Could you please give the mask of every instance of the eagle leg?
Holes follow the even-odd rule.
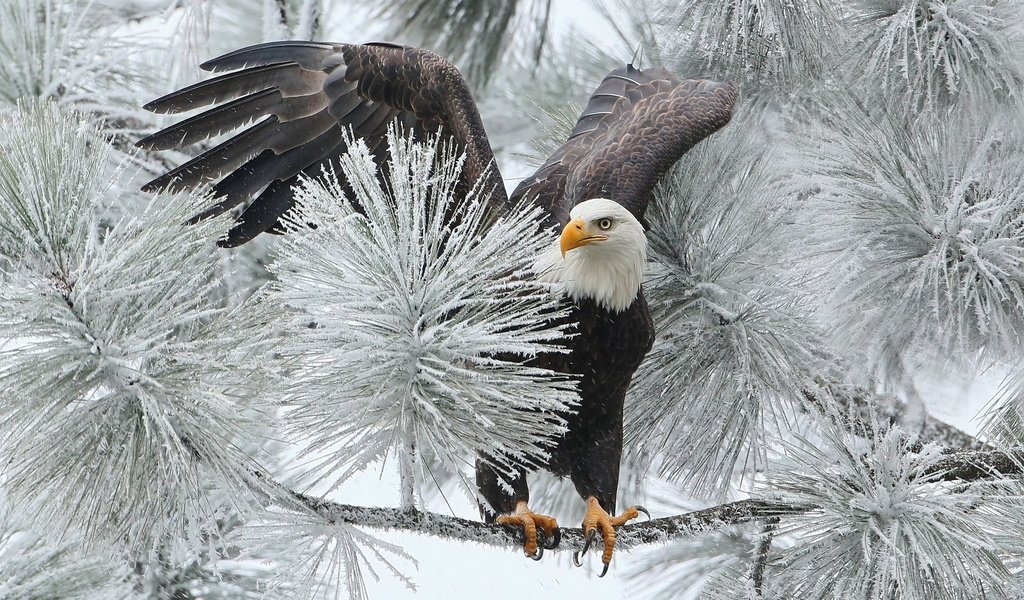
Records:
[[[521,500],[516,503],[516,508],[514,513],[497,516],[495,522],[499,524],[516,525],[523,527],[525,541],[524,546],[525,555],[536,560],[541,560],[544,548],[551,549],[556,548],[560,540],[560,531],[556,519],[550,516],[536,513],[530,510],[526,501]],[[538,528],[542,531],[545,537],[545,542],[542,546],[538,544]]]
[[[590,495],[587,499],[587,507],[582,526],[586,536],[582,551],[574,552],[573,561],[576,566],[582,566],[580,559],[588,551],[598,534],[602,535],[604,548],[602,556],[603,570],[598,577],[602,577],[607,573],[616,543],[616,536],[615,529],[638,517],[641,512],[645,514],[650,518],[650,513],[642,506],[633,506],[625,510],[621,515],[613,517],[603,508],[597,498]]]

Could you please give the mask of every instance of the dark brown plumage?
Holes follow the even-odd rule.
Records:
[[[468,87],[455,67],[439,56],[423,50],[387,44],[356,45],[293,41],[261,44],[232,52],[201,64],[204,70],[219,72],[240,69],[179,90],[147,104],[144,108],[161,113],[179,113],[218,103],[222,104],[140,140],[136,146],[150,150],[180,148],[255,123],[191,160],[144,185],[145,191],[179,191],[214,182],[212,189],[219,201],[195,218],[208,218],[243,205],[236,224],[221,244],[235,247],[278,225],[278,221],[294,204],[292,189],[300,174],[315,175],[346,151],[345,132],[348,127],[381,159],[388,124],[396,119],[415,134],[444,131],[467,153],[463,189],[484,175],[495,207],[503,207],[508,202],[482,123]]]
[[[655,186],[668,169],[693,146],[728,122],[736,96],[735,85],[707,80],[682,80],[663,68],[639,70],[628,64],[609,73],[594,92],[566,142],[530,177],[521,182],[512,195],[513,201],[526,197],[536,197],[537,202],[548,208],[555,222],[564,224],[572,207],[587,198],[604,197],[613,199],[627,208],[642,222]]]
[[[427,51],[388,44],[355,45],[305,42],[275,42],[242,49],[204,63],[203,69],[228,73],[171,94],[146,105],[152,111],[174,113],[214,104],[220,105],[140,140],[139,147],[156,150],[186,146],[249,124],[246,129],[144,186],[148,190],[183,190],[212,182],[217,202],[196,218],[204,218],[244,206],[223,244],[237,246],[274,227],[293,205],[292,188],[299,174],[315,175],[346,151],[345,128],[364,139],[383,165],[383,140],[389,123],[397,119],[415,134],[442,131],[467,153],[461,190],[466,191],[483,176],[491,207],[497,212],[509,205],[484,128],[468,87],[451,63]],[[682,80],[662,68],[639,70],[629,65],[611,72],[597,88],[566,143],[513,192],[512,202],[529,199],[548,209],[551,226],[566,225],[571,208],[590,198],[608,198],[628,209],[641,223],[657,182],[686,151],[729,121],[737,93],[733,85],[704,80]],[[605,511],[614,511],[622,444],[622,407],[631,378],[653,342],[653,324],[641,291],[629,307],[616,313],[586,298],[574,300],[569,318],[578,334],[565,342],[571,352],[537,357],[535,364],[579,376],[581,404],[577,413],[566,415],[569,432],[559,441],[546,466],[557,474],[570,477],[583,498],[595,497]],[[498,514],[512,512],[528,495],[525,467],[508,494],[486,463],[479,462],[477,478],[482,496]]]

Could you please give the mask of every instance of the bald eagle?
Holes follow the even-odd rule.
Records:
[[[583,527],[588,536],[583,552],[601,535],[605,575],[615,546],[615,528],[638,516],[639,506],[614,516],[622,443],[623,403],[631,378],[653,343],[654,329],[641,285],[646,258],[644,214],[657,182],[686,151],[729,121],[737,92],[731,83],[679,78],[663,68],[638,69],[629,64],[608,74],[594,92],[566,142],[508,198],[471,92],[454,65],[430,51],[384,43],[348,44],[288,41],[261,44],[231,52],[200,65],[206,70],[226,73],[156,99],[145,107],[159,113],[176,113],[214,104],[212,108],[139,140],[137,146],[149,150],[180,148],[253,124],[189,161],[146,184],[143,190],[186,190],[210,183],[215,201],[197,220],[236,210],[236,222],[220,244],[235,247],[266,231],[281,231],[281,219],[295,204],[293,193],[299,176],[316,176],[346,151],[347,128],[365,141],[383,167],[387,126],[397,120],[416,135],[438,132],[451,138],[466,155],[460,186],[466,192],[481,179],[495,212],[525,199],[544,207],[556,239],[536,263],[537,276],[562,289],[575,335],[565,341],[568,352],[546,354],[533,359],[534,364],[579,378],[579,410],[566,415],[568,430],[543,464],[555,474],[570,477],[586,505]],[[507,487],[485,459],[477,462],[477,483],[488,508],[485,519],[524,527],[526,554],[535,558],[558,542],[556,520],[530,510],[525,465]]]

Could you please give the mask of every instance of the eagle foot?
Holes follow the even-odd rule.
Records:
[[[526,501],[518,501],[514,513],[501,515],[495,519],[495,523],[506,525],[514,525],[523,527],[525,541],[524,546],[525,555],[535,560],[540,560],[543,555],[544,549],[554,549],[560,543],[560,531],[556,519],[550,516],[536,513],[529,509]],[[543,544],[538,544],[538,529],[544,536]]]
[[[620,527],[643,513],[650,519],[650,512],[645,508],[638,505],[626,509],[621,515],[613,517],[607,513],[596,498],[592,496],[587,499],[587,509],[583,520],[582,527],[586,536],[584,545],[582,550],[573,553],[573,564],[578,567],[582,566],[581,557],[585,555],[599,534],[602,536],[604,548],[602,556],[603,568],[598,577],[603,577],[608,571],[616,542],[615,528]]]

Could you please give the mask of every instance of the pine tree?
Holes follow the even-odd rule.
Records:
[[[390,132],[384,183],[367,148],[355,140],[339,165],[350,189],[333,177],[305,181],[297,194],[301,208],[283,239],[228,253],[215,247],[226,221],[185,224],[206,200],[201,194],[151,197],[137,191],[140,179],[163,168],[162,158],[132,151],[130,142],[159,123],[137,106],[192,77],[196,56],[274,37],[328,37],[334,3],[304,0],[265,0],[256,12],[242,2],[107,3],[70,0],[4,0],[0,10],[0,459],[0,598],[155,598],[366,597],[365,576],[385,572],[413,587],[415,556],[378,534],[388,528],[507,548],[520,543],[511,530],[431,512],[433,490],[452,490],[473,500],[473,458],[542,455],[565,425],[555,414],[573,405],[572,381],[521,364],[565,333],[543,319],[559,306],[546,288],[525,274],[549,238],[536,208],[517,207],[493,228],[477,189],[460,203],[454,192],[462,157],[436,140],[412,141],[399,128]],[[617,571],[648,598],[1013,598],[1021,596],[1024,375],[1024,133],[1019,102],[1024,80],[1020,0],[735,1],[649,0],[605,7],[621,41],[548,36],[549,2],[502,2],[499,12],[461,1],[395,0],[375,13],[403,34],[447,46],[479,86],[484,110],[513,116],[535,102],[550,112],[542,126],[510,120],[495,146],[522,149],[524,130],[540,158],[564,137],[596,79],[631,56],[685,75],[712,75],[741,83],[741,102],[730,126],[686,155],[660,188],[649,218],[650,265],[645,286],[659,336],[629,394],[623,488],[676,514],[621,529],[620,544],[638,548],[633,569]],[[920,375],[937,368],[1008,372],[975,437],[932,417]],[[399,472],[399,507],[351,506],[330,499],[356,472],[383,464]],[[174,50],[128,53],[149,42],[138,26],[174,27]],[[498,73],[530,73],[533,98],[507,97]],[[565,526],[560,550],[581,546],[581,530]],[[511,56],[522,43],[533,49],[527,61]],[[556,506],[550,486],[536,497]]]

